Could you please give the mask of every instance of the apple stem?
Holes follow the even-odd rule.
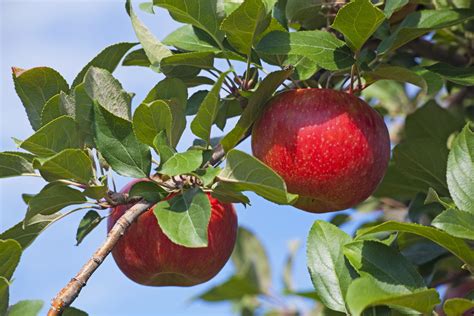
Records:
[[[57,295],[52,301],[50,309],[47,315],[52,316],[62,315],[65,308],[69,307],[76,298],[91,276],[102,263],[132,223],[143,213],[153,205],[151,203],[141,200],[125,212],[117,221],[110,231],[104,243],[98,248],[94,254],[81,269],[61,291]]]

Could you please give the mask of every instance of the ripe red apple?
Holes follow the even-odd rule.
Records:
[[[190,286],[202,283],[209,280],[217,274],[228,260],[233,250],[235,244],[237,231],[237,218],[233,204],[224,204],[208,195],[211,205],[211,216],[208,228],[208,246],[201,248],[188,248],[174,243],[163,233],[151,208],[141,215],[136,222],[131,225],[112,251],[113,256],[120,270],[130,279],[140,284],[152,286]],[[131,205],[113,208],[108,219],[108,232],[115,223]],[[121,192],[128,192],[133,184],[142,180],[135,180],[124,187]]]
[[[300,197],[294,206],[309,212],[321,213],[347,209],[364,200],[372,194],[381,180],[386,170],[390,155],[390,146],[389,135],[382,117],[365,102],[352,94],[328,89],[298,89],[284,92],[270,100],[261,116],[254,125],[252,136],[252,146],[253,154],[280,175],[285,180],[289,192],[299,194]]]

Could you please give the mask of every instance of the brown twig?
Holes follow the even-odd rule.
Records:
[[[105,241],[97,250],[94,254],[71,281],[62,289],[52,301],[48,316],[56,316],[61,315],[65,308],[69,307],[74,300],[76,299],[80,292],[94,272],[98,268],[120,239],[131,224],[143,213],[152,206],[152,204],[141,200],[125,212],[117,221],[110,231]]]

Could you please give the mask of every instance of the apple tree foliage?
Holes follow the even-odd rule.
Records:
[[[188,247],[206,247],[207,236],[196,232],[206,231],[210,213],[209,203],[201,198],[205,191],[225,202],[250,204],[246,191],[254,192],[272,203],[292,204],[297,196],[288,193],[281,177],[257,159],[235,147],[249,135],[253,124],[271,95],[286,89],[311,87],[350,90],[364,98],[384,116],[390,130],[393,149],[390,164],[384,179],[375,193],[352,213],[337,214],[331,222],[315,221],[306,243],[307,268],[315,289],[303,291],[296,289],[291,277],[293,256],[297,249],[293,243],[284,270],[280,295],[272,288],[270,266],[263,246],[250,231],[241,227],[232,259],[236,274],[197,298],[209,302],[230,301],[241,315],[297,315],[301,310],[284,302],[297,295],[315,302],[310,315],[386,315],[431,314],[442,299],[437,291],[438,286],[464,280],[474,273],[474,68],[474,6],[470,0],[359,0],[347,1],[291,0],[156,0],[139,4],[142,11],[160,16],[163,9],[183,25],[163,39],[158,39],[139,18],[129,0],[126,7],[138,43],[120,43],[107,47],[88,63],[70,84],[53,68],[13,69],[13,81],[34,133],[25,140],[14,139],[18,149],[0,153],[0,177],[32,176],[44,178],[46,185],[35,195],[23,194],[26,212],[23,220],[0,234],[0,315],[36,315],[43,303],[39,301],[23,301],[8,305],[9,286],[22,253],[48,227],[73,212],[85,212],[77,228],[77,245],[105,218],[108,202],[114,193],[113,174],[134,178],[151,178],[151,182],[136,184],[129,195],[157,203],[171,191],[168,181],[184,175],[193,180],[178,189],[184,193],[173,199],[186,199],[187,211],[174,215],[167,202],[158,203],[154,214],[168,219],[160,228],[175,242]],[[135,100],[112,74],[119,65],[140,67],[166,75],[150,91],[144,100]],[[444,304],[447,315],[455,316],[474,303],[466,298],[448,300]],[[351,235],[338,228],[354,222],[360,213],[377,214],[376,219],[363,225]],[[197,137],[192,147],[179,153],[176,148],[186,127]],[[80,316],[86,313],[70,307],[63,314]],[[244,64],[247,71],[238,74],[233,65]],[[185,223],[186,229],[176,230],[176,225]],[[227,121],[234,117],[235,124],[229,128]]]

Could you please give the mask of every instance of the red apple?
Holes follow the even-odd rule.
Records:
[[[382,117],[365,102],[352,94],[328,89],[299,89],[283,92],[270,100],[261,116],[254,125],[252,136],[252,146],[253,154],[280,175],[285,180],[289,192],[301,195],[294,206],[309,212],[321,213],[347,209],[364,200],[372,194],[381,180],[386,170],[390,156],[390,144],[388,131]]]
[[[130,279],[140,284],[152,286],[190,286],[206,282],[217,274],[228,260],[233,250],[235,244],[237,231],[237,218],[233,204],[224,204],[208,195],[211,205],[211,216],[208,228],[208,246],[201,248],[188,248],[174,243],[163,233],[151,208],[141,215],[136,222],[131,225],[112,251],[113,256],[120,270]],[[113,208],[108,219],[108,232],[115,223],[131,205]],[[127,185],[121,192],[128,192],[133,184],[142,180],[135,180]]]

